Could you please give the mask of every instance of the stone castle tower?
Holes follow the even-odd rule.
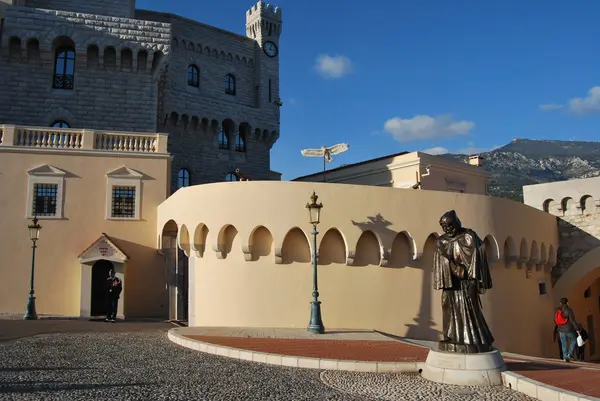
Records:
[[[280,174],[270,171],[270,150],[279,137],[279,41],[282,23],[281,10],[259,1],[246,12],[246,37],[172,14],[135,9],[135,0],[0,0],[0,84],[6,90],[0,91],[0,124],[142,132],[165,132],[169,134],[169,150],[173,154],[171,184],[172,192],[183,186],[236,179],[235,169],[254,180],[280,179]]]

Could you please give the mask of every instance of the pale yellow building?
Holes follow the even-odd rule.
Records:
[[[106,313],[105,288],[109,268],[115,268],[117,275],[125,279],[118,317],[164,317],[167,312],[166,274],[164,260],[156,251],[156,207],[167,198],[169,190],[170,156],[167,151],[167,135],[160,134],[64,129],[0,125],[0,204],[3,237],[0,243],[2,286],[0,293],[0,313],[6,315],[23,314],[28,296],[32,253],[27,226],[36,215],[42,228],[36,251],[35,287],[38,315],[89,317]]]
[[[485,195],[486,174],[481,167],[453,162],[418,152],[390,157],[375,169],[378,160],[352,167],[345,180],[338,169],[339,183],[258,181],[225,182],[183,187],[169,197],[170,157],[167,145],[167,135],[0,125],[0,206],[3,211],[0,272],[4,278],[0,299],[0,314],[22,318],[27,301],[32,253],[27,227],[35,215],[43,226],[36,253],[35,282],[38,315],[85,318],[104,315],[105,279],[111,266],[125,280],[118,315],[122,318],[154,317],[186,320],[193,326],[307,327],[310,313],[313,251],[317,251],[323,318],[326,328],[375,329],[395,335],[434,340],[439,338],[441,321],[440,293],[431,289],[431,267],[435,239],[440,234],[439,216],[454,208],[465,226],[473,228],[484,240],[495,286],[483,296],[484,311],[501,350],[540,356],[557,356],[557,347],[552,342],[552,313],[558,298],[567,294],[587,324],[590,313],[592,333],[598,318],[588,310],[598,287],[598,268],[593,248],[587,253],[565,239],[565,227],[584,226],[584,221],[565,219],[544,211],[548,194],[532,199],[531,206]],[[305,206],[314,190],[324,204],[315,245]],[[588,192],[579,198],[581,219],[597,216],[599,194]],[[557,259],[558,246],[581,250],[569,259]],[[557,184],[554,199],[558,199],[569,183]],[[361,185],[341,183],[364,176]],[[583,237],[593,247],[597,239]],[[381,186],[387,168],[389,181]],[[559,204],[572,205],[562,197]],[[597,352],[591,345],[590,358]]]
[[[487,180],[490,175],[481,167],[483,158],[476,156],[470,157],[469,164],[450,159],[421,152],[401,152],[394,154],[352,164],[347,164],[325,171],[299,177],[293,180],[303,182],[322,182],[377,186],[397,188],[406,188],[444,191],[486,195],[487,191]]]

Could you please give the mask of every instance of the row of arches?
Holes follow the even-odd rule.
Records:
[[[226,259],[231,252],[242,252],[246,261],[256,261],[264,257],[273,257],[276,264],[309,263],[312,259],[312,241],[307,232],[298,227],[291,228],[281,240],[276,240],[266,227],[258,226],[253,229],[248,238],[238,238],[239,233],[235,226],[228,224],[219,228],[214,233],[202,222],[191,230],[184,224],[179,225],[171,219],[163,228],[160,240],[160,248],[170,243],[175,244],[189,256],[193,253],[198,257],[203,257],[205,252],[214,251],[219,259]],[[385,249],[377,233],[370,230],[364,230],[355,244],[349,244],[344,234],[338,228],[331,228],[319,235],[317,248],[318,252],[318,263],[324,265],[335,263],[357,266],[371,265],[389,267],[401,267],[408,266],[422,257],[427,247],[428,242],[438,237],[439,233],[432,233],[420,248],[410,233],[405,231],[397,233],[392,245],[389,249]],[[507,268],[515,264],[518,268],[541,269],[545,266],[551,267],[556,264],[556,259],[554,246],[533,240],[529,242],[524,238],[516,240],[509,236],[500,244],[492,234],[484,238],[486,255],[491,265],[503,258]],[[236,238],[240,243],[240,250],[232,248]],[[176,241],[164,241],[164,235],[174,237]]]
[[[186,50],[190,52],[201,54],[223,60],[234,62],[248,66],[254,66],[254,59],[247,57],[217,49],[216,47],[211,47],[207,45],[203,45],[199,43],[195,43],[191,40],[185,39],[179,39],[175,37],[172,40],[171,47],[173,50],[178,49]]]
[[[542,209],[547,212],[557,216],[567,216],[587,214],[591,214],[600,212],[600,199],[596,199],[591,195],[587,194],[579,197],[565,197],[558,201],[550,198],[545,200],[542,205]]]
[[[128,47],[100,46],[96,44],[89,44],[85,52],[76,52],[76,44],[70,37],[63,36],[55,38],[52,44],[54,63],[55,77],[75,77],[75,64],[77,60],[77,55],[83,53],[85,60],[82,64],[78,62],[78,67],[86,67],[90,69],[99,69],[144,72],[148,70],[155,71],[158,67],[164,55],[161,51],[149,51],[145,49],[138,50],[136,53]],[[40,41],[36,38],[30,38],[24,43],[20,37],[12,35],[9,39],[8,52],[10,61],[20,62],[26,60],[31,62],[40,60]]]
[[[163,127],[170,129],[182,129],[183,131],[196,132],[209,136],[217,136],[218,145],[220,149],[232,149],[241,152],[246,152],[246,141],[251,139],[257,142],[262,142],[271,147],[279,137],[279,132],[267,129],[253,128],[248,122],[244,122],[237,124],[232,118],[226,118],[220,122],[216,118],[206,117],[184,114],[180,115],[174,111],[164,116]]]

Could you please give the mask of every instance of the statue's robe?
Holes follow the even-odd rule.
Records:
[[[474,347],[480,351],[490,350],[494,339],[484,317],[481,302],[479,295],[492,288],[492,281],[489,267],[487,261],[484,244],[474,231],[467,229],[454,237],[443,235],[436,240],[436,249],[433,266],[433,287],[437,290],[442,289],[443,330],[444,340],[448,342]]]

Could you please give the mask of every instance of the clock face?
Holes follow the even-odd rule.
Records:
[[[273,57],[277,56],[278,52],[277,46],[273,42],[269,41],[268,41],[264,43],[263,48],[264,51],[269,57]]]

